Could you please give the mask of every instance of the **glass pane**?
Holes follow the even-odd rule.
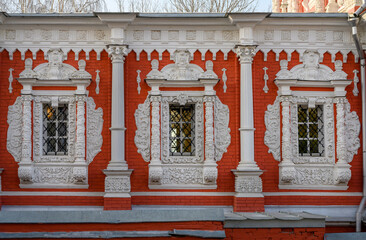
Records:
[[[183,123],[182,126],[182,137],[191,137],[191,131],[192,133],[191,124],[189,123]]]
[[[186,108],[182,109],[182,121],[187,122],[191,121],[192,117],[192,109],[190,108]]]
[[[176,153],[177,153],[181,152],[180,147],[180,139],[175,139],[171,140],[171,152]]]
[[[59,138],[58,141],[58,152],[61,153],[67,153],[67,139],[63,138]]]
[[[305,124],[299,124],[298,127],[298,134],[299,138],[307,138],[307,125]]]
[[[53,138],[49,138],[49,140],[48,138],[46,142],[47,144],[47,151],[48,153],[52,152],[53,154],[56,150],[56,140]]]
[[[173,122],[179,122],[180,120],[180,113],[179,109],[180,111],[179,107],[178,109],[171,108],[173,109],[170,109],[170,121]]]
[[[58,110],[58,120],[62,121],[66,121],[67,119],[68,114],[67,109],[67,107],[59,107]]]
[[[309,108],[309,122],[317,122],[318,120],[318,115],[317,108]]]
[[[309,124],[309,137],[312,138],[318,138],[318,125],[316,124]]]
[[[170,124],[170,136],[174,138],[175,137],[179,137],[180,135],[180,124],[178,123],[173,123],[175,124]]]
[[[189,139],[184,139],[183,142],[183,152],[191,152],[191,140]]]
[[[299,153],[302,154],[309,152],[306,150],[308,149],[307,146],[307,140],[299,140]]]
[[[58,134],[58,136],[67,136],[67,123],[63,122],[61,123],[59,123]]]
[[[305,109],[300,106],[298,108],[298,122],[306,122],[307,120],[307,109]]]
[[[310,140],[310,153],[319,153],[318,140]]]
[[[48,122],[47,125],[47,136],[51,137],[56,136],[56,123],[52,122]]]

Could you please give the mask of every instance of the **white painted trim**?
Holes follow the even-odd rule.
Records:
[[[320,97],[335,97],[334,92],[335,91],[292,91],[292,95],[295,96],[302,96],[309,97],[313,96]]]
[[[104,194],[104,192],[45,192],[27,191],[4,191],[0,193],[1,196],[103,196]]]
[[[41,188],[50,189],[87,189],[89,188],[89,185],[82,185],[64,184],[42,184],[35,183],[31,184],[19,184],[20,188],[27,189]]]
[[[194,184],[188,185],[180,185],[176,184],[172,185],[153,185],[149,184],[149,189],[217,189],[217,185],[192,185]],[[195,194],[190,194],[193,196],[195,196]]]
[[[105,192],[48,192],[26,191],[5,191],[0,194],[2,196],[84,196],[88,197],[99,196],[104,196]],[[167,192],[131,192],[130,195],[133,196],[234,196],[236,192],[175,192],[171,192],[165,191]],[[358,197],[362,196],[362,192],[263,192],[263,196],[341,196]]]
[[[263,195],[266,196],[362,196],[362,192],[263,192]]]
[[[279,189],[297,189],[295,190],[304,189],[308,189],[315,190],[313,189],[320,190],[347,190],[348,188],[348,186],[344,186],[326,185],[290,185],[282,185],[280,184],[278,185]],[[315,165],[314,167],[316,167]]]
[[[66,96],[70,95],[72,96],[76,94],[76,92],[75,94],[76,89],[74,90],[32,90],[32,95],[39,96],[50,96],[63,95],[61,96],[68,95]]]

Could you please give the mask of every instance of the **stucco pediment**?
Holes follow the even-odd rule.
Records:
[[[79,60],[78,64],[79,70],[68,64],[63,63],[64,59],[64,52],[60,49],[50,49],[47,53],[48,62],[39,65],[33,69],[33,62],[31,58],[25,59],[25,69],[19,75],[20,78],[35,78],[41,80],[58,80],[81,79],[91,79],[91,75],[85,70],[86,64],[85,60]]]
[[[192,59],[190,52],[187,50],[176,50],[173,55],[174,63],[167,65],[161,69],[161,71],[158,70],[159,66],[159,60],[151,60],[152,69],[147,75],[147,79],[165,79],[169,81],[190,80],[188,81],[203,79],[217,79],[218,77],[213,71],[213,61],[206,61],[206,72],[198,65],[189,63]]]
[[[308,50],[304,52],[303,60],[304,58],[303,64],[297,65],[290,70],[288,70],[288,60],[281,60],[280,62],[281,70],[276,74],[276,78],[279,79],[314,80],[347,80],[347,74],[343,70],[342,61],[339,60],[335,61],[335,72],[329,67],[325,65],[319,63],[320,56],[318,52],[313,50]]]

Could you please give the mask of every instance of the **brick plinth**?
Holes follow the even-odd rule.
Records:
[[[236,197],[235,195],[234,200],[234,205],[233,203],[234,211],[237,212],[264,212],[264,198],[262,197]]]
[[[104,200],[104,210],[131,210],[131,199],[130,197],[122,198],[109,197],[105,197]]]

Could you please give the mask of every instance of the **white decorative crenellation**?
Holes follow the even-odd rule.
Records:
[[[129,176],[109,176],[105,178],[105,192],[108,193],[126,193],[130,192],[131,189],[130,178]]]
[[[79,67],[79,71],[72,66],[68,64],[63,63],[64,59],[65,61],[64,52],[60,49],[51,49],[47,52],[47,56],[48,62],[39,65],[33,69],[33,61],[29,58],[25,60],[25,69],[19,75],[20,78],[36,78],[42,80],[58,80],[81,79],[90,79],[91,75],[85,71],[86,62],[83,59],[78,62]]]
[[[215,157],[215,161],[217,162],[221,160],[224,153],[227,152],[227,149],[231,142],[230,128],[229,127],[230,114],[228,106],[222,103],[218,97],[215,98],[214,109],[214,137]]]
[[[13,68],[9,68],[8,72],[9,70],[9,79],[8,77],[9,85],[9,89],[8,87],[9,93],[12,93],[13,87],[12,88],[13,77],[13,73],[11,73],[15,70]]]
[[[282,69],[276,74],[277,79],[289,79],[310,80],[347,80],[347,75],[342,69],[342,62],[339,60],[335,61],[335,71],[325,65],[319,63],[320,61],[320,55],[318,51],[308,50],[304,52],[303,61],[305,63],[297,65],[290,70],[288,70],[288,60],[281,60],[280,64]]]
[[[134,141],[139,153],[140,153],[145,161],[148,162],[150,161],[150,102],[148,97],[143,104],[139,104],[134,114],[135,119],[136,123],[137,129],[135,133]],[[164,123],[163,121],[162,124]]]
[[[14,104],[8,107],[7,123],[9,125],[7,133],[7,149],[8,151],[13,157],[16,162],[20,162],[21,158],[22,148],[22,137],[23,115],[23,98],[18,96]]]
[[[358,70],[354,70],[353,73],[354,73],[354,77],[353,81],[354,85],[353,91],[352,91],[354,96],[358,96],[359,92],[357,85],[359,81],[359,79],[357,75],[359,72]]]
[[[264,141],[265,145],[269,148],[268,153],[272,153],[273,156],[275,160],[280,161],[281,159],[281,155],[280,128],[280,99],[278,96],[275,101],[273,105],[268,105],[265,114],[264,120],[266,128],[264,139]]]
[[[97,108],[93,98],[89,97],[86,98],[87,110],[86,115],[87,123],[86,128],[87,126],[86,135],[86,146],[87,150],[86,155],[86,160],[87,164],[90,164],[93,160],[96,155],[101,151],[101,147],[103,143],[103,139],[102,135],[103,125],[104,120],[103,119],[103,110],[101,107]]]
[[[174,61],[174,64],[169,64],[162,68],[161,71],[158,70],[159,64],[158,60],[152,60],[151,62],[152,70],[147,74],[146,79],[155,79],[180,80],[188,80],[209,79],[217,79],[218,77],[213,71],[213,61],[206,61],[206,72],[202,68],[195,64],[190,64],[190,62],[193,58],[192,59],[192,55],[189,50],[183,49],[178,49],[173,53],[172,57]]]

